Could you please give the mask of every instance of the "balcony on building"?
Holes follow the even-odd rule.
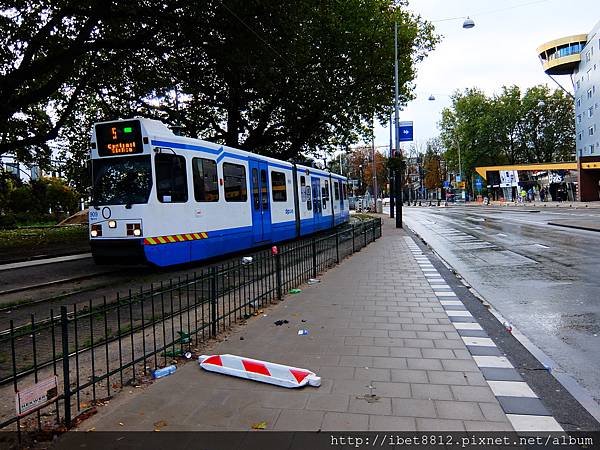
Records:
[[[567,75],[572,74],[579,64],[581,60],[581,52],[586,44],[587,40],[587,34],[580,34],[556,39],[543,44],[536,49],[544,70],[547,75]]]

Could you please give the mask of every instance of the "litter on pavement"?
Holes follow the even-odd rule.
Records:
[[[237,356],[235,355],[225,354],[223,355],[203,355],[198,358],[199,366],[205,370],[280,386],[288,388],[295,388],[304,386],[307,384],[316,387],[320,386],[322,380],[315,373],[305,369]]]
[[[242,257],[241,263],[244,265],[247,265],[252,263],[253,261],[253,257]]]
[[[278,320],[273,323],[277,326],[282,326],[283,324],[287,324],[290,322],[287,320]]]
[[[288,293],[292,294],[296,294],[302,292],[300,289],[292,289],[288,291],[290,292]]]
[[[311,278],[308,280],[308,284],[310,285],[320,283],[320,280],[315,278]]]
[[[154,370],[153,375],[153,379],[158,379],[163,377],[168,376],[175,372],[177,368],[175,365],[171,365],[163,368],[158,369]]]
[[[267,428],[267,423],[266,421],[262,421],[252,425],[252,429],[263,430]]]
[[[305,329],[302,329],[298,331],[298,335],[308,335],[309,333],[309,331]]]

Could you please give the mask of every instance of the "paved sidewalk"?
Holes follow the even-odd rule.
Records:
[[[266,310],[267,316],[258,316],[233,332],[227,340],[216,344],[210,353],[219,354],[228,353],[306,368],[323,377],[320,388],[287,389],[203,371],[195,361],[184,365],[173,375],[158,381],[145,389],[133,389],[133,395],[125,391],[79,427],[83,430],[153,430],[156,422],[165,431],[188,430],[249,430],[255,423],[266,421],[266,430],[423,430],[512,431],[511,424],[439,300],[449,300],[448,296],[435,293],[425,274],[424,262],[418,263],[405,232],[394,228],[391,220],[384,219],[383,237],[321,276],[321,283],[303,287],[302,293],[288,296],[279,304]],[[287,325],[275,326],[275,320],[289,320]],[[309,335],[299,336],[298,329],[309,329]],[[377,399],[364,397],[372,392]]]

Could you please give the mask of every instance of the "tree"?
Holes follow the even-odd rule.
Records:
[[[132,50],[149,48],[163,35],[170,32],[165,23],[155,18],[168,18],[174,4],[150,0],[134,7],[130,4],[97,0],[81,2],[73,0],[43,0],[32,2],[25,0],[0,1],[0,94],[0,154],[12,152],[24,163],[35,159],[42,163],[48,160],[50,152],[47,142],[57,137],[66,120],[74,113],[77,102],[87,89],[102,86],[112,73],[123,71],[132,60]]]
[[[114,118],[141,115],[183,126],[186,134],[286,159],[305,153],[348,145],[367,133],[373,116],[384,122],[392,108],[393,88],[393,41],[390,37],[394,21],[401,23],[399,41],[401,102],[411,99],[416,65],[438,43],[432,25],[404,10],[404,2],[393,8],[393,0],[283,0],[171,0],[163,3],[155,0],[134,4],[93,0],[81,3],[70,0],[31,2],[19,0],[16,9],[0,0],[1,19],[5,34],[0,39],[0,52],[4,57],[0,72],[0,96],[8,101],[0,107],[0,153],[15,150],[22,161],[49,156],[48,141],[59,135],[80,159],[81,147],[74,137],[80,126],[87,125],[97,118]],[[81,174],[81,161],[73,171]]]
[[[444,179],[441,167],[441,160],[440,143],[438,138],[433,138],[427,142],[427,150],[423,158],[423,165],[424,177],[423,186],[427,189],[434,189],[441,188]]]
[[[490,98],[476,88],[468,89],[454,94],[451,107],[444,109],[439,125],[441,129],[441,139],[446,150],[443,157],[456,174],[461,168],[468,186],[470,186],[475,167],[500,164],[559,162],[573,160],[575,147],[574,134],[573,105],[571,100],[559,89],[551,91],[545,84],[526,89],[524,95],[517,86],[503,87],[501,93]]]

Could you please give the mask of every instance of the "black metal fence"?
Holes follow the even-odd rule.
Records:
[[[247,258],[207,268],[187,277],[160,283],[110,300],[106,298],[70,307],[62,306],[59,311],[50,310],[49,317],[37,321],[32,313],[30,323],[17,327],[10,321],[10,330],[0,335],[0,385],[0,428],[33,430],[51,429],[60,424],[70,428],[75,416],[112,396],[114,391],[128,386],[135,387],[146,382],[154,369],[168,365],[177,357],[189,357],[204,342],[255,314],[267,304],[282,299],[287,292],[326,270],[381,236],[381,219],[374,219],[337,230],[333,233],[280,245],[276,254],[267,249],[253,256],[251,262]],[[18,389],[57,376],[60,393],[54,402],[25,417],[19,417],[15,412],[14,396]]]

